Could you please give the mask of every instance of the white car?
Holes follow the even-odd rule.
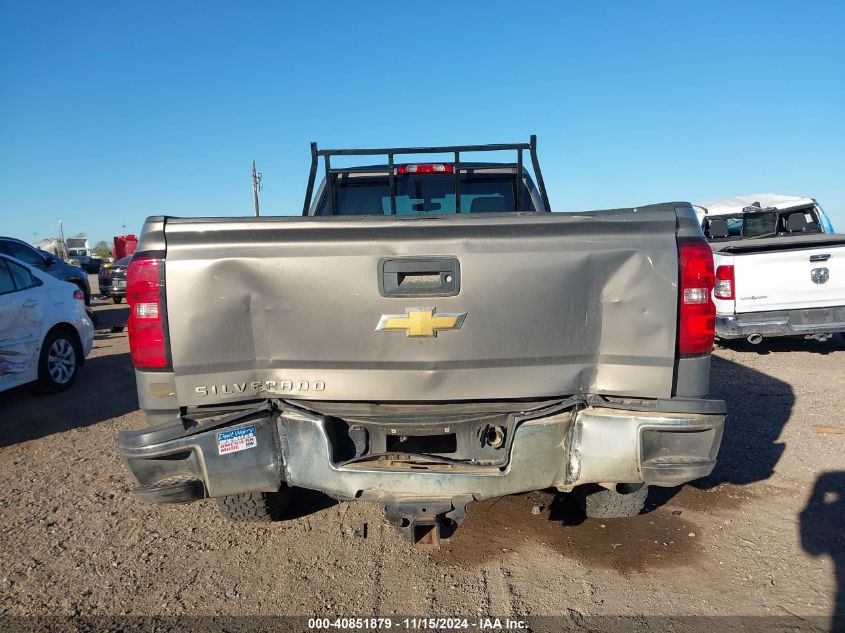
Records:
[[[78,370],[91,350],[93,343],[93,325],[86,313],[83,292],[73,284],[59,280],[10,257],[0,255],[0,391],[36,381],[43,391],[57,392],[68,388],[76,378]]]
[[[714,297],[716,308],[716,335],[721,339],[745,339],[755,345],[765,337],[794,336],[824,340],[838,332],[845,332],[845,234],[835,234],[828,218],[814,199],[770,194],[757,194],[713,201],[698,207],[703,230],[713,250],[716,278]]]

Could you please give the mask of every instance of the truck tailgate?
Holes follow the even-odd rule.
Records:
[[[179,404],[206,404],[238,398],[275,396],[319,400],[412,401],[477,400],[558,396],[586,392],[643,397],[671,396],[676,346],[678,260],[675,207],[668,204],[625,210],[572,214],[507,214],[414,218],[401,217],[243,218],[168,219],[165,227],[167,319]],[[433,292],[424,285],[441,261],[454,276],[452,292]],[[407,264],[407,257],[424,262],[418,272],[386,280],[385,260]],[[384,296],[398,281],[423,294],[408,297]]]
[[[736,287],[736,312],[741,313],[802,308],[832,307],[845,305],[845,237],[840,244],[833,243],[786,250],[739,253],[734,253],[733,261]]]

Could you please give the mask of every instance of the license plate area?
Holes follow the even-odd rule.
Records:
[[[386,419],[375,417],[348,419],[326,417],[327,431],[332,444],[332,459],[335,465],[370,456],[388,455],[413,460],[409,456],[429,456],[435,460],[442,458],[452,461],[475,465],[503,465],[507,463],[516,416],[512,414],[486,414],[482,415],[420,417],[416,420],[403,419],[397,416]]]

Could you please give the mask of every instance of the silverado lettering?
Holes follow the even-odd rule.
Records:
[[[326,386],[324,381],[297,381],[283,380],[279,381],[267,380],[215,385],[205,385],[195,387],[194,392],[200,396],[205,396],[223,394],[228,395],[248,392],[277,391],[281,392],[296,391],[324,391]]]

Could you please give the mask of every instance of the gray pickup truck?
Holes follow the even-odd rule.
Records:
[[[547,488],[575,495],[590,516],[628,516],[640,513],[649,485],[673,486],[708,475],[714,467],[725,420],[724,401],[706,399],[715,319],[713,258],[691,205],[680,202],[587,213],[550,213],[533,136],[528,144],[350,150],[313,150],[303,217],[148,218],[128,272],[129,336],[140,404],[151,426],[119,435],[119,451],[137,481],[136,497],[147,502],[186,502],[212,497],[232,520],[271,520],[282,516],[293,486],[316,490],[342,500],[373,500],[385,504],[387,518],[416,544],[434,546],[458,526],[470,501]],[[461,161],[461,153],[515,150],[517,162],[476,163]],[[336,168],[332,156],[386,155],[387,164]],[[448,155],[448,162],[396,162],[397,155]],[[311,198],[321,157],[327,174]],[[522,165],[525,151],[530,155],[534,176]]]

